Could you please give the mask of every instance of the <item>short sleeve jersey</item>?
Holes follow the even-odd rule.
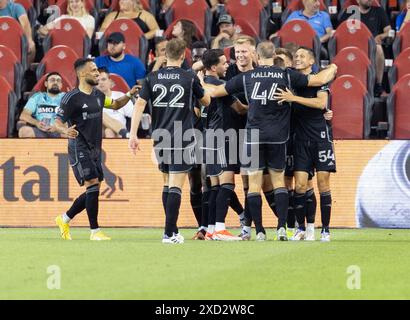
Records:
[[[102,139],[102,118],[105,96],[102,92],[95,88],[94,88],[90,95],[85,93],[76,88],[65,95],[58,110],[57,115],[63,122],[67,122],[68,126],[76,125],[76,130],[80,133],[76,139],[69,139],[69,143],[74,143],[78,146],[86,147],[90,150],[101,151]]]
[[[53,125],[55,121],[56,115],[57,110],[65,93],[61,93],[53,97],[49,96],[46,92],[38,92],[30,98],[24,108],[26,110],[31,113],[33,117],[38,121],[47,121],[51,125]]]
[[[234,94],[240,92],[245,92],[249,107],[247,120],[246,129],[259,129],[259,141],[251,141],[250,134],[250,130],[247,130],[247,138],[246,143],[261,143],[274,144],[285,143],[289,137],[291,110],[289,103],[285,103],[279,104],[273,97],[278,88],[283,90],[291,84],[293,88],[302,88],[308,86],[308,77],[291,69],[284,70],[275,66],[260,66],[252,70],[237,76],[226,83],[225,88],[228,94]]]
[[[232,128],[231,111],[232,110],[231,106],[235,100],[232,96],[228,96],[220,98],[212,98],[210,104],[207,109],[207,119],[205,129],[221,129],[226,130]],[[215,77],[211,76],[206,76],[203,82],[217,86],[225,83],[225,82]]]
[[[295,125],[294,127],[296,140],[309,141],[324,142],[333,140],[332,131],[329,121],[326,121],[324,117],[324,110],[312,108],[296,103],[292,103],[292,107],[294,111],[294,117]],[[296,89],[296,95],[307,98],[316,98],[318,93],[322,91],[326,92],[330,95],[329,86],[325,85],[320,87],[309,87]]]
[[[194,126],[194,115],[193,111],[194,105],[194,99],[202,99],[204,95],[204,90],[201,85],[199,79],[193,72],[185,70],[179,67],[166,67],[148,75],[144,82],[141,90],[139,94],[141,98],[148,102],[150,100],[152,107],[152,126],[154,131],[159,129],[166,130],[170,136],[170,140],[167,144],[163,140],[161,144],[162,148],[176,149],[188,147],[193,141],[184,141],[183,136],[187,130],[192,130]],[[154,147],[160,142],[154,138]]]

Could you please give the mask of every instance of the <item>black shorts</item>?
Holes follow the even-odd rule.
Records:
[[[292,137],[288,139],[288,140],[286,143],[286,159],[285,176],[289,177],[293,177],[294,175],[294,149],[293,151],[294,141]]]
[[[189,172],[196,165],[194,152],[196,147],[188,147],[184,149],[158,149],[154,148],[155,155],[158,162],[158,166],[160,171],[164,173],[178,173]]]
[[[286,163],[286,143],[282,143],[280,144],[244,144],[243,150],[244,154],[242,159],[244,160],[242,166],[244,168],[248,171],[252,171],[270,169],[276,171],[284,171]]]
[[[302,171],[307,172],[311,174],[314,170],[319,171],[336,172],[336,164],[333,143],[329,142],[301,141],[295,141],[294,150],[295,167],[294,168],[295,171]]]
[[[76,179],[80,186],[83,186],[85,182],[93,179],[97,179],[100,181],[104,181],[104,176],[101,161],[101,151],[91,150],[86,147],[76,146],[69,146],[68,151],[69,161],[74,173]]]

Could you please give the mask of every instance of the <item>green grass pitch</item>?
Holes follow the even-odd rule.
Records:
[[[165,245],[160,242],[162,229],[127,228],[123,229],[103,229],[113,240],[109,242],[92,242],[88,240],[89,230],[81,228],[72,229],[73,242],[60,240],[57,228],[41,229],[0,229],[0,299],[203,299],[410,299],[410,279],[409,275],[410,257],[410,230],[367,229],[357,230],[341,229],[332,231],[332,243],[312,242],[280,242],[272,241],[274,234],[271,229],[268,233],[268,242],[211,242],[186,240],[183,245]],[[57,276],[56,269],[47,270],[51,266],[57,266],[61,276],[60,289],[50,289],[46,286]],[[193,234],[194,229],[183,229],[182,234],[189,240]]]

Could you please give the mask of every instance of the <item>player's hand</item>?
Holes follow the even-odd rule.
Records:
[[[275,97],[273,98],[279,102],[280,104],[284,102],[290,102],[294,101],[294,98],[295,96],[287,87],[286,90],[281,90],[283,89],[278,88],[273,97]]]
[[[137,150],[141,150],[139,145],[140,145],[139,139],[135,136],[131,136],[129,139],[129,147],[134,155],[136,155]]]
[[[205,84],[204,80],[204,77],[205,75],[203,71],[198,71],[197,74],[198,77],[202,86],[203,86],[204,82]]]
[[[129,90],[131,91],[129,91],[132,96],[133,96],[141,90],[142,86],[140,85],[135,85]]]
[[[196,62],[192,65],[192,69],[194,72],[198,72],[204,69],[203,62],[200,60]]]
[[[77,130],[75,130],[76,125],[74,125],[70,127],[66,130],[65,135],[70,139],[75,139],[78,135],[79,134]]]
[[[324,116],[325,120],[329,121],[332,120],[333,116],[333,111],[329,110],[327,110],[324,114]]]

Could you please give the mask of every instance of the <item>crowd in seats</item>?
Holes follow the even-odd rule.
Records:
[[[270,38],[278,47],[293,49],[299,44],[313,49],[317,60],[316,70],[330,63],[336,63],[339,68],[338,77],[332,86],[336,91],[332,96],[335,109],[342,107],[337,104],[346,83],[350,83],[358,95],[352,95],[353,103],[361,103],[354,106],[363,111],[361,124],[365,124],[372,112],[373,97],[388,100],[390,109],[402,113],[402,109],[390,106],[401,103],[400,92],[396,87],[410,72],[410,0],[199,0],[0,0],[0,62],[3,66],[0,72],[1,81],[6,81],[14,94],[14,98],[7,94],[7,107],[0,111],[2,117],[10,115],[2,113],[5,109],[14,111],[17,119],[33,92],[45,89],[44,85],[47,73],[55,71],[61,75],[63,92],[76,86],[76,79],[71,63],[77,57],[94,56],[99,68],[107,68],[111,82],[115,86],[110,90],[122,92],[140,82],[147,74],[164,66],[166,62],[164,51],[167,39],[174,37],[182,39],[188,44],[183,68],[188,69],[196,63],[206,48],[223,48],[228,61],[235,62],[234,43],[241,35],[253,36],[256,42]],[[352,135],[341,133],[341,138],[371,138],[370,127],[362,126],[362,131]],[[44,9],[53,5],[59,8],[60,16],[51,15]],[[6,131],[6,135],[17,136],[15,125],[11,124]],[[355,13],[360,13],[361,21],[353,20]],[[395,124],[388,118],[379,120]],[[286,60],[285,49],[281,59]],[[393,60],[391,68],[386,61]],[[337,126],[337,121],[335,116],[333,125]],[[14,104],[13,108],[9,109],[9,103]],[[398,112],[391,112],[396,118]],[[119,136],[118,131],[111,136]]]

